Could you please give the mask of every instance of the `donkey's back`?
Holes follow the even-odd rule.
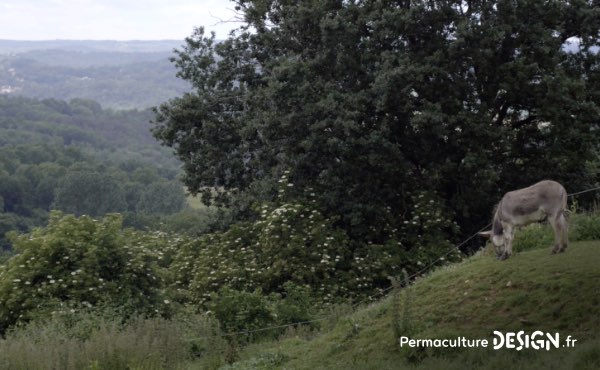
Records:
[[[525,188],[508,192],[503,197],[499,205],[501,214],[501,219],[515,226],[523,226],[533,222],[541,221],[547,219],[551,222],[565,211],[567,204],[567,193],[564,187],[560,183],[550,180],[544,180]]]

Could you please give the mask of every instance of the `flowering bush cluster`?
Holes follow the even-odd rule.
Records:
[[[190,288],[195,299],[201,303],[206,302],[212,293],[225,286],[240,290],[252,291],[258,288],[265,292],[282,292],[284,284],[289,281],[301,286],[306,286],[316,290],[325,298],[347,293],[349,288],[344,281],[343,272],[351,256],[348,237],[343,233],[332,226],[332,219],[327,219],[320,212],[300,204],[286,203],[281,205],[264,205],[260,208],[261,216],[256,222],[249,224],[237,224],[224,233],[207,236],[201,239],[195,245],[195,253],[178,255],[173,267],[182,273],[181,281],[186,281],[185,273],[190,272]]]
[[[411,196],[412,205],[412,212],[401,224],[399,238],[399,245],[405,250],[407,259],[403,265],[410,273],[411,269],[421,270],[424,266],[435,262],[439,257],[441,262],[447,260],[454,261],[461,257],[460,251],[448,240],[448,236],[458,233],[459,226],[447,216],[448,212],[440,206],[443,202],[434,195],[428,192],[423,191]]]
[[[459,254],[446,238],[456,226],[445,217],[437,199],[429,193],[416,194],[413,198],[414,209],[410,217],[397,228],[391,228],[384,242],[376,243],[351,240],[346,233],[335,225],[335,219],[326,216],[312,205],[310,192],[303,201],[286,201],[285,192],[291,185],[284,176],[280,182],[280,193],[277,202],[263,204],[255,208],[260,217],[253,223],[236,224],[224,233],[207,235],[182,245],[171,266],[174,278],[180,293],[188,289],[194,302],[204,305],[211,300],[212,294],[225,287],[241,291],[251,292],[257,289],[266,293],[279,293],[287,291],[283,285],[289,282],[309,290],[324,303],[349,297],[363,299],[390,285],[390,276],[398,276],[403,267],[410,272],[419,271],[423,266],[442,261],[437,257],[450,251],[444,258],[456,258]]]
[[[141,234],[121,229],[122,217],[115,214],[97,220],[87,216],[80,217],[64,216],[59,212],[52,212],[48,227],[37,229],[28,234],[10,236],[17,254],[0,267],[0,332],[4,332],[10,325],[48,314],[67,313],[100,305],[115,305],[128,312],[168,313],[170,301],[162,288],[166,270],[160,263],[170,252],[163,247],[165,243],[155,242],[161,235]]]

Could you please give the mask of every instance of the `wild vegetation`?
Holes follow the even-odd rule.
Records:
[[[0,341],[0,366],[25,369],[78,368],[114,369],[138,367],[152,369],[217,369],[342,368],[451,368],[478,367],[553,368],[593,369],[600,365],[599,310],[596,282],[600,275],[597,265],[599,241],[580,241],[579,236],[600,233],[600,224],[589,222],[598,216],[579,214],[573,223],[572,244],[564,254],[550,255],[545,240],[533,245],[521,242],[535,239],[539,232],[537,225],[520,232],[515,244],[516,253],[509,261],[499,263],[488,249],[462,262],[441,268],[378,302],[362,299],[352,306],[340,303],[317,307],[315,297],[308,289],[287,284],[285,295],[265,295],[257,291],[240,291],[227,288],[210,297],[209,311],[181,303],[189,298],[178,275],[181,265],[175,260],[188,252],[181,245],[194,240],[181,241],[163,234],[120,231],[115,216],[97,220],[55,214],[50,227],[18,238],[17,244],[22,253],[4,265],[0,273],[2,306],[20,312],[20,324],[5,332],[5,338]],[[574,348],[548,351],[471,349],[456,350],[400,348],[397,335],[415,338],[489,338],[493,331],[540,330],[574,336],[579,342]],[[7,310],[1,316],[6,324]],[[300,322],[305,325],[285,325]]]
[[[501,263],[484,253],[469,258],[484,242],[469,237],[489,223],[492,209],[503,193],[548,177],[561,182],[569,192],[599,187],[600,55],[597,51],[600,14],[591,2],[484,1],[272,1],[236,0],[235,7],[245,24],[222,43],[199,28],[172,57],[179,76],[193,88],[151,110],[114,111],[87,99],[58,100],[0,96],[0,225],[5,253],[0,259],[0,368],[158,368],[409,368],[482,366],[598,368],[600,362],[597,286],[599,226],[597,208],[600,192],[589,191],[570,198],[570,246],[564,254],[550,256],[547,226],[534,225],[516,235],[514,257]],[[581,347],[548,352],[443,351],[399,348],[397,337],[489,336],[491,330],[558,330],[581,340]],[[203,202],[194,209],[186,205],[186,189]],[[86,66],[55,67],[51,76]],[[49,55],[29,52],[31,58]],[[102,73],[97,66],[85,71]]]

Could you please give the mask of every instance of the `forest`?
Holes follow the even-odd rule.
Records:
[[[154,108],[124,98],[128,90],[110,88],[108,101],[99,94],[68,96],[59,90],[37,97],[0,96],[0,241],[5,252],[0,269],[0,367],[46,368],[147,369],[396,368],[423,368],[475,366],[541,368],[550,363],[584,369],[600,367],[597,279],[600,185],[600,11],[594,1],[341,1],[333,0],[287,1],[235,0],[235,9],[245,22],[224,41],[198,27],[169,57],[184,89],[147,92],[146,84],[131,84]],[[493,261],[490,248],[476,234],[490,225],[492,210],[504,193],[546,179],[558,180],[569,192],[569,247],[564,254],[549,256],[552,235],[548,225],[535,224],[517,232],[513,259]],[[491,330],[517,331],[534,329],[575,335],[584,343],[581,350],[544,354],[504,352],[404,350],[396,345],[403,334],[422,338],[490,336]],[[24,71],[61,89],[74,69],[91,78],[107,74],[126,82],[121,73],[146,73],[144,81],[160,78],[143,59],[124,66],[60,65],[73,54],[22,50],[30,59],[10,58],[0,61],[3,71]],[[111,51],[96,50],[94,58],[109,60]],[[40,67],[41,56],[57,65]]]
[[[107,41],[81,42],[72,41],[20,42],[0,41],[0,93],[44,99],[51,98],[69,100],[78,98],[96,101],[106,108],[127,109],[146,109],[190,90],[188,84],[175,77],[176,70],[169,61],[173,49],[180,46],[181,42],[174,41],[134,42],[111,42]]]
[[[177,178],[180,166],[169,150],[159,146],[149,133],[151,112],[147,110],[119,111],[106,110],[94,101],[75,99],[68,102],[56,100],[36,100],[29,98],[0,96],[0,198],[0,243],[5,251],[12,249],[4,234],[9,231],[29,231],[32,227],[46,225],[50,210],[60,210],[66,213],[98,217],[110,213],[123,213],[125,225],[140,228],[156,226],[167,216],[194,219],[193,211],[187,205],[184,187]],[[208,223],[200,222],[195,229],[200,230]]]

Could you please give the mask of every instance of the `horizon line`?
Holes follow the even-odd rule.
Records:
[[[80,39],[64,39],[60,38],[54,39],[18,39],[4,38],[0,38],[0,42],[8,41],[11,42],[47,42],[64,41],[68,42],[73,41],[111,41],[116,42],[143,42],[150,41],[148,42],[157,41],[184,41],[186,38],[180,39],[171,38],[159,39],[108,39],[110,38],[102,39],[88,39],[84,38]]]

